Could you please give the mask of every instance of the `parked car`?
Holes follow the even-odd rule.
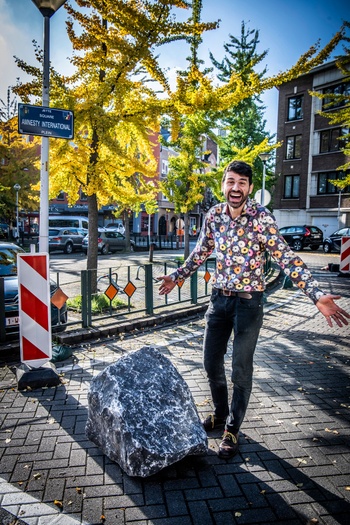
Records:
[[[17,266],[17,253],[24,253],[24,249],[13,243],[6,243],[4,242],[0,244],[0,277],[4,277],[4,293],[5,315],[5,328],[6,338],[18,337],[19,327],[19,306],[18,289]],[[52,303],[51,305],[51,322],[53,331],[58,331],[64,329],[67,322],[67,308],[65,304],[59,311]],[[50,295],[52,296],[57,289],[57,285],[55,281],[50,278]]]
[[[0,226],[0,239],[8,239],[9,237],[9,226],[6,224],[5,223],[1,223]]]
[[[323,233],[321,229],[315,226],[305,226],[293,226],[283,227],[279,230],[281,234],[289,245],[296,251],[301,251],[306,247],[310,247],[311,249],[316,250],[323,244]]]
[[[102,228],[98,230],[98,252],[105,255],[110,252],[113,252],[126,250],[127,246],[125,236],[118,232],[114,230],[104,229],[106,228]],[[82,246],[82,250],[87,254],[88,246],[88,235],[83,240]],[[134,251],[135,246],[135,242],[132,240],[130,240],[130,250]]]
[[[49,251],[58,250],[63,250],[64,253],[71,254],[75,250],[82,250],[82,242],[84,238],[87,234],[89,230],[82,228],[72,228],[65,228],[59,229],[49,228]]]
[[[117,221],[117,222],[107,224],[105,227],[106,229],[118,231],[120,233],[124,235],[125,233],[125,228],[122,222],[121,221]]]
[[[346,236],[350,237],[350,227],[346,227],[338,230],[333,233],[328,237],[324,239],[323,246],[323,250],[325,253],[329,253],[333,251],[336,252],[340,252],[341,248],[341,242],[342,237]]]

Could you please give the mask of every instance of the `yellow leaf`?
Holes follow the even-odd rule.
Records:
[[[307,461],[303,459],[300,458],[296,458],[299,463],[307,464]]]
[[[62,502],[58,500],[54,500],[54,503],[57,507],[62,508],[63,508],[63,504]]]

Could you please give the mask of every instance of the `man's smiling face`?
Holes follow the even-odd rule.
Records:
[[[227,172],[224,180],[222,184],[222,190],[229,206],[235,210],[239,212],[242,210],[245,203],[249,195],[253,189],[253,184],[249,184],[249,179],[247,176],[238,174],[232,171]]]

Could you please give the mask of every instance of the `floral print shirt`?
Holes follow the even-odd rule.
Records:
[[[248,198],[241,215],[233,220],[230,215],[227,203],[220,203],[211,208],[207,214],[195,248],[181,267],[171,274],[171,278],[177,283],[193,274],[216,249],[216,268],[211,282],[215,288],[233,291],[242,291],[246,292],[263,291],[265,287],[264,265],[266,251],[269,251],[272,257],[279,265],[287,276],[315,303],[325,292],[318,288],[318,284],[305,264],[291,249],[280,234],[274,217],[269,210],[259,204],[254,200]]]

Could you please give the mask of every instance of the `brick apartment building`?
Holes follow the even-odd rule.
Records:
[[[350,225],[350,187],[345,188],[341,193],[329,180],[343,178],[346,174],[336,169],[350,159],[341,152],[342,144],[341,137],[349,130],[328,123],[328,119],[317,114],[326,102],[309,94],[311,90],[323,93],[339,93],[350,94],[350,82],[346,80],[333,61],[315,68],[311,72],[284,84],[279,89],[279,97],[277,135],[277,140],[283,142],[283,146],[277,150],[276,163],[276,174],[278,178],[274,194],[273,209],[279,226],[300,225],[315,225],[322,229],[325,237],[339,228]]]

